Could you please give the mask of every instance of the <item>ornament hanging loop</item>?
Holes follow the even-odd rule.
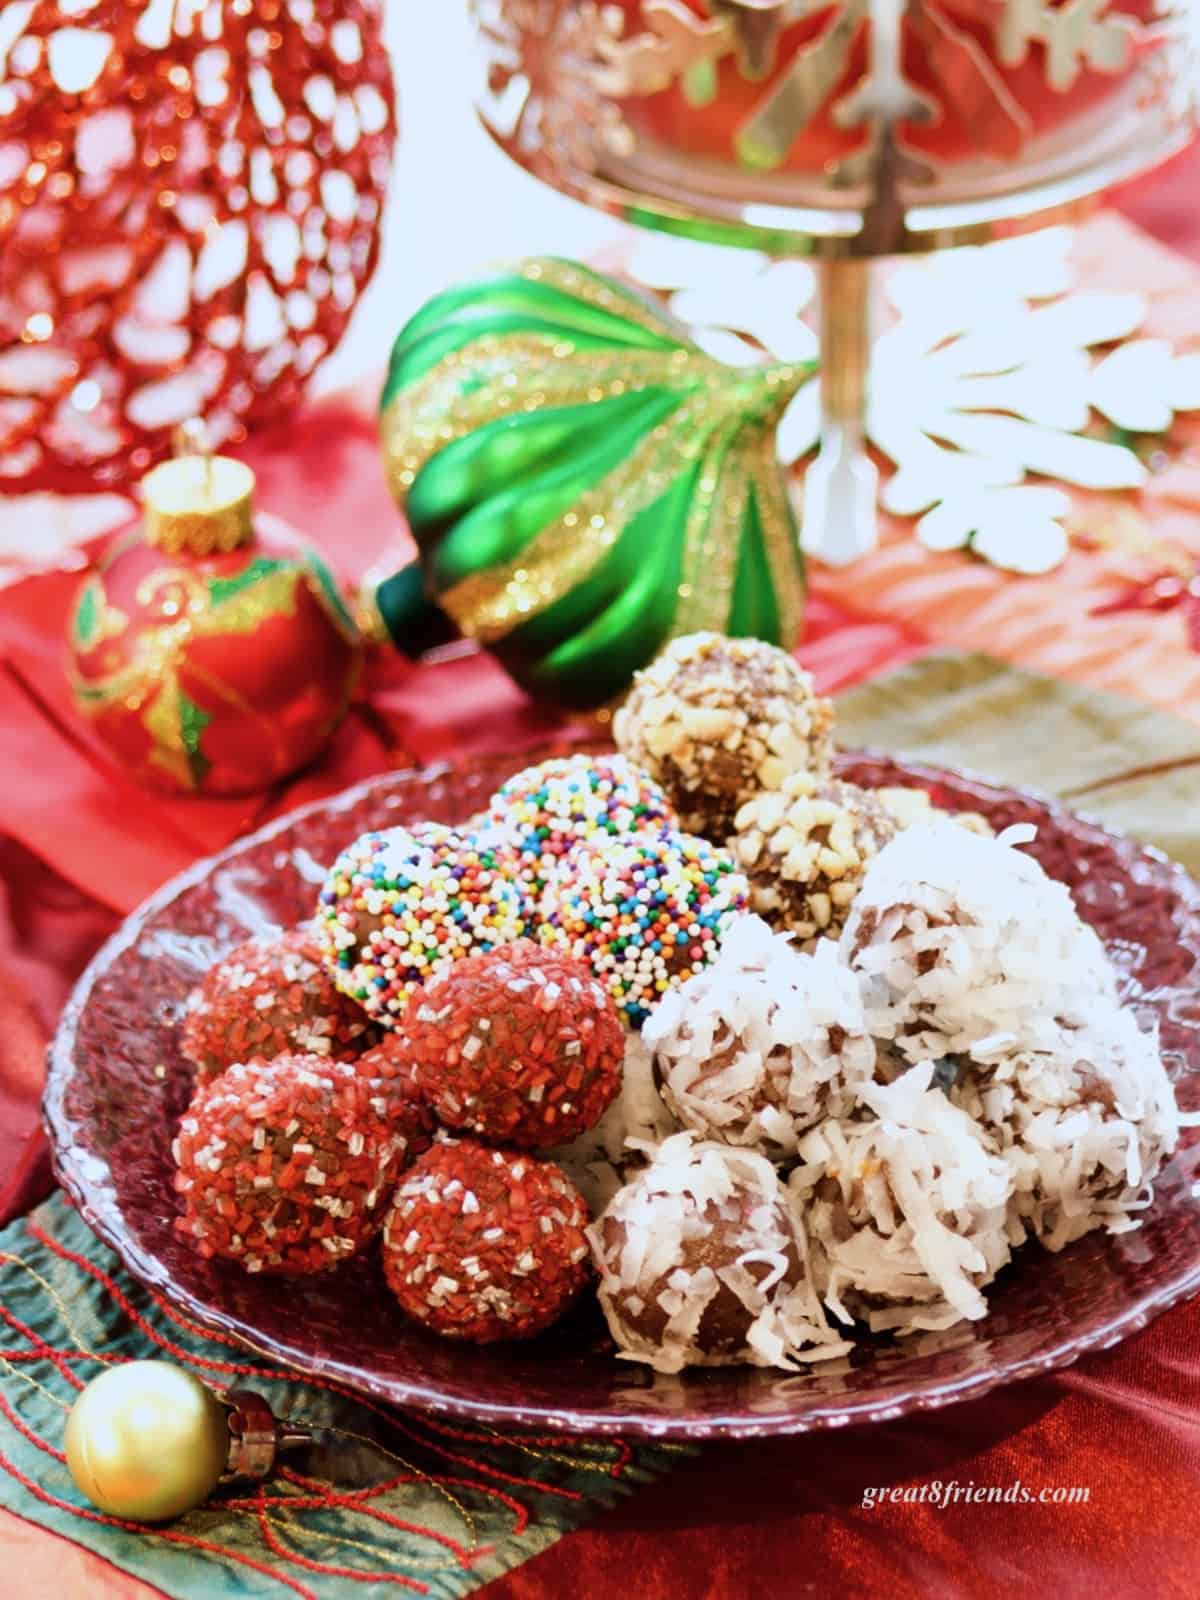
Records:
[[[203,479],[205,493],[211,496],[213,489],[213,469],[212,465],[215,449],[210,431],[204,419],[199,416],[193,416],[179,423],[172,432],[171,449],[173,458],[200,457],[204,463]]]
[[[210,432],[203,418],[198,416],[193,416],[182,421],[174,428],[171,438],[171,448],[173,457],[196,456],[211,458],[214,453],[214,446]]]
[[[296,1423],[276,1418],[266,1400],[254,1391],[246,1389],[229,1389],[220,1396],[229,1411],[228,1420],[230,1439],[227,1465],[220,1481],[226,1483],[241,1481],[261,1481],[271,1476],[281,1451],[310,1443],[312,1438],[311,1431]]]

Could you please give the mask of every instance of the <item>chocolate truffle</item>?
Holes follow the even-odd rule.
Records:
[[[513,851],[489,837],[463,833],[431,822],[363,834],[340,854],[321,891],[317,922],[325,964],[338,988],[384,1026],[394,1026],[414,989],[465,955],[511,941],[524,933],[527,908]]]
[[[259,937],[238,945],[212,967],[191,997],[181,1028],[180,1050],[196,1067],[199,1082],[207,1081],[235,1063],[296,1052],[349,1060],[370,1046],[379,1034],[359,1005],[340,993],[321,965],[315,930],[307,924],[274,937]]]
[[[694,1365],[795,1366],[797,1355],[812,1361],[842,1354],[848,1348],[830,1329],[809,1278],[803,1232],[795,1226],[774,1168],[764,1157],[718,1144],[697,1143],[689,1132],[666,1139],[647,1168],[618,1192],[588,1234],[601,1279],[599,1298],[611,1332],[623,1356],[669,1373]]]
[[[404,1312],[442,1335],[478,1343],[529,1337],[547,1328],[562,1315],[589,1277],[585,1203],[568,1179],[554,1164],[523,1152],[493,1148],[473,1139],[446,1139],[435,1144],[409,1171],[397,1191],[383,1231],[383,1259],[387,1282]]]
[[[630,694],[614,718],[613,731],[618,747],[660,783],[679,814],[683,829],[724,843],[739,809],[763,790],[776,788],[797,770],[820,777],[828,775],[832,754],[833,705],[814,692],[812,679],[785,650],[758,640],[702,632],[675,639],[635,680]]]
[[[557,862],[581,844],[619,842],[634,834],[653,833],[677,826],[677,818],[661,788],[622,755],[578,755],[552,759],[520,771],[502,785],[490,802],[488,822],[498,835],[506,837],[517,853],[523,874],[535,889],[543,884]]]
[[[847,1323],[857,1318],[873,1331],[905,1334],[946,1328],[987,1314],[983,1289],[1011,1257],[1007,1209],[1013,1186],[1011,1172],[970,1118],[933,1085],[933,1062],[909,1069],[892,1084],[863,1087],[859,1111],[847,1119],[829,1118],[801,1137],[800,1163],[788,1180],[795,1216],[806,1228],[811,1247],[812,1270],[826,1305]]]
[[[238,1063],[199,1090],[183,1117],[173,1146],[177,1191],[183,1198],[184,1214],[175,1224],[203,1256],[238,1261],[247,1271],[299,1276],[327,1270],[358,1251],[377,1229],[401,1162],[401,1142],[372,1106],[367,1084],[353,1065],[313,1056],[282,1055],[269,1062]]]
[[[755,1150],[776,1162],[795,1157],[799,1133],[827,1116],[848,1113],[860,1086],[872,1079],[876,1049],[866,1031],[861,999],[853,976],[839,964],[836,945],[822,940],[812,956],[797,951],[786,934],[774,934],[760,918],[743,915],[730,926],[716,963],[668,994],[643,1027],[643,1039],[653,1050],[664,1101],[686,1125],[705,1138]]]
[[[547,888],[542,900],[541,941],[583,960],[609,990],[629,1027],[638,1027],[671,984],[683,981],[713,960],[730,919],[746,905],[746,884],[728,852],[696,836],[670,832],[643,835],[616,846],[580,847],[568,857]]]
[[[587,965],[564,953],[521,940],[485,953],[464,958],[415,994],[399,1027],[420,1090],[444,1125],[524,1148],[543,1148],[574,1138],[597,1122],[620,1088],[625,1041],[614,1001]]]
[[[738,813],[730,848],[750,883],[750,907],[775,928],[792,932],[801,943],[823,936],[838,937],[871,860],[898,832],[898,824],[870,792],[838,780],[819,781],[806,773],[795,773],[776,788],[748,802]]]

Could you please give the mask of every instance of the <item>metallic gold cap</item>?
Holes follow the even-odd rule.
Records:
[[[170,554],[206,555],[234,550],[252,536],[254,475],[249,466],[225,456],[187,455],[162,463],[142,479],[146,541]]]

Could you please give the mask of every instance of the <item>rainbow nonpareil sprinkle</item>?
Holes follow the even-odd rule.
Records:
[[[412,990],[465,955],[490,949],[522,936],[528,913],[514,853],[502,845],[433,823],[364,834],[341,853],[321,891],[317,920],[325,960],[339,989],[387,1027],[403,1013]]]
[[[541,940],[588,962],[597,978],[608,987],[629,1026],[638,1027],[669,986],[686,980],[715,959],[723,933],[732,917],[746,907],[747,885],[728,852],[697,837],[674,831],[611,845],[578,849],[569,857],[543,897]]]
[[[508,837],[530,876],[544,884],[556,862],[583,843],[613,843],[644,832],[653,833],[677,826],[677,817],[661,788],[622,756],[576,756],[552,759],[514,774],[493,796],[488,817]]]

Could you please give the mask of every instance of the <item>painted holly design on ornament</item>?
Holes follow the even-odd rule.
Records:
[[[166,789],[234,795],[266,788],[314,758],[342,719],[357,681],[360,663],[358,633],[327,567],[286,525],[266,515],[252,516],[253,475],[241,463],[225,458],[188,457],[165,463],[144,479],[145,524],[121,535],[98,561],[78,593],[68,632],[69,676],[74,700],[99,739],[141,780]]]
[[[357,675],[357,643],[329,573],[312,552],[261,554],[250,560],[241,551],[206,559],[198,571],[179,564],[159,567],[159,556],[139,541],[120,545],[83,587],[72,625],[75,698],[99,734],[138,776],[158,787],[232,794],[264,788],[314,757],[344,713]]]

